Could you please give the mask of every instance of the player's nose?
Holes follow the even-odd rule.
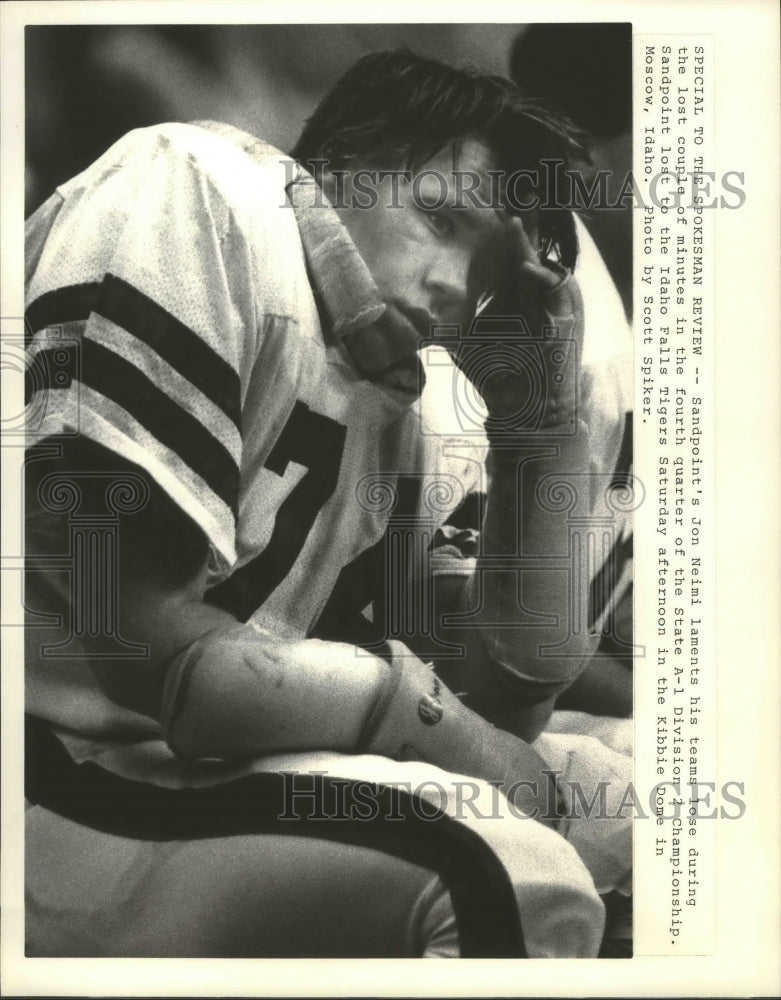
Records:
[[[452,249],[448,252],[438,253],[430,262],[424,281],[424,285],[431,300],[431,310],[434,315],[444,318],[448,315],[463,308],[468,293],[469,259],[464,255]]]

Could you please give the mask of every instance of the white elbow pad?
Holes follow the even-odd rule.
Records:
[[[213,698],[217,694],[215,680],[221,672],[224,677],[237,658],[242,657],[248,630],[244,624],[232,623],[207,632],[177,654],[169,665],[164,686],[161,719],[164,736],[172,750],[179,756],[192,757],[201,755],[194,749],[196,745],[220,745],[220,727],[225,725],[223,718],[231,715],[229,706],[217,713],[212,710]],[[226,685],[225,691],[219,691],[220,698],[230,699],[230,685]]]

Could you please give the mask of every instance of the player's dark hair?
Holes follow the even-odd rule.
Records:
[[[566,167],[574,157],[586,155],[585,138],[570,122],[543,103],[525,98],[511,81],[498,76],[484,75],[472,69],[459,69],[401,50],[371,54],[358,61],[335,85],[308,120],[291,155],[316,172],[315,161],[327,161],[330,170],[343,169],[354,159],[385,169],[416,169],[445,146],[472,137],[482,140],[495,156],[495,167],[509,177],[519,171],[538,172],[539,187],[524,190],[517,200],[527,202],[531,192],[537,195],[541,205],[551,204],[539,214],[540,241],[546,252],[555,247],[563,264],[572,267],[578,250],[572,213],[553,204],[554,194],[546,187],[554,168],[540,169],[541,161],[558,161]]]

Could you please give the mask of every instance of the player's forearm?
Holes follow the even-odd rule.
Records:
[[[508,667],[516,673],[540,678],[574,672],[573,656],[586,653],[588,641],[585,619],[587,596],[587,567],[572,531],[573,522],[584,524],[590,513],[586,485],[588,462],[588,432],[581,422],[575,435],[558,438],[548,433],[532,436],[525,443],[493,443],[488,458],[489,485],[486,512],[473,589],[481,593],[485,620],[496,624],[480,631],[492,654],[512,653]],[[542,651],[560,638],[569,638],[565,660]]]
[[[576,424],[576,434],[558,437],[548,432],[533,438],[526,447],[493,445],[489,457],[489,494],[484,528],[483,555],[477,566],[483,578],[484,601],[490,617],[503,626],[482,631],[490,655],[513,676],[525,677],[545,687],[576,675],[592,644],[587,628],[588,564],[575,524],[583,531],[590,513],[587,480],[589,450],[588,431],[582,422]],[[509,560],[512,573],[482,572],[482,562],[496,555]]]
[[[469,691],[469,702],[492,721],[528,739],[534,739],[547,722],[556,696],[578,676],[595,642],[587,629],[588,566],[578,533],[572,531],[571,517],[582,518],[579,530],[587,527],[588,501],[584,494],[588,459],[588,432],[581,423],[576,433],[560,437],[550,433],[529,436],[526,442],[506,440],[492,446],[488,461],[489,479],[488,503],[481,538],[481,551],[473,572],[460,591],[463,609],[480,609],[462,634],[466,649],[458,684]]]
[[[153,603],[139,594],[132,617],[146,619],[134,634],[145,635],[153,657],[162,670],[156,713],[173,748],[195,757],[232,757],[286,750],[328,749],[349,751],[355,747],[361,727],[376,700],[386,665],[373,657],[359,657],[356,648],[342,644],[307,641],[294,642],[264,635],[195,597],[174,596]],[[187,652],[208,636],[224,634],[222,643],[210,643],[207,655],[195,658]]]
[[[430,670],[399,643],[393,643],[393,664],[363,655],[350,645],[312,640],[289,643],[272,640],[237,623],[205,635],[173,660],[166,679],[162,716],[164,730],[173,749],[182,756],[227,758],[283,750],[332,749],[423,760],[453,772],[496,782],[513,803],[546,823],[556,821],[555,786],[542,758],[526,743],[498,730],[463,705]]]
[[[360,657],[353,646],[309,640],[295,641],[268,635],[205,602],[203,573],[186,588],[167,593],[136,574],[124,583],[124,633],[146,643],[160,676],[155,712],[173,749],[188,756],[226,758],[288,750],[330,749],[347,751],[354,749],[362,726],[377,699],[387,665],[373,657]]]
[[[582,297],[576,281],[557,261],[542,257],[519,218],[508,221],[508,272],[480,320],[480,337],[477,332],[460,347],[457,363],[478,386],[487,408],[486,429],[490,444],[488,502],[476,569],[461,591],[468,619],[464,637],[468,652],[460,669],[474,705],[494,719],[512,703],[528,713],[534,705],[535,727],[548,709],[539,709],[575,678],[591,647],[587,623],[589,567],[587,539],[590,511],[588,430],[580,419],[578,388],[584,325]]]
[[[162,706],[162,726],[173,749],[184,756],[228,758],[287,750],[325,749],[348,752],[356,749],[365,723],[380,694],[389,667],[376,657],[360,656],[358,650],[345,644],[307,640],[292,642],[266,636],[234,621],[202,636],[173,659],[167,671]]]

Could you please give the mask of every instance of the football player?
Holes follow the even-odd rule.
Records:
[[[595,955],[605,915],[600,895],[629,885],[625,826],[611,839],[587,822],[562,818],[557,774],[533,748],[557,693],[577,677],[596,641],[586,623],[590,561],[571,552],[604,498],[591,472],[600,445],[578,407],[579,358],[584,337],[581,293],[572,275],[577,231],[567,212],[515,214],[486,196],[494,174],[523,170],[576,141],[550,116],[520,100],[512,85],[398,52],[369,57],[347,74],[312,118],[295,153],[319,178],[253,137],[213,123],[163,125],[131,133],[49,199],[28,222],[27,257],[32,436],[27,465],[27,911],[28,955]],[[392,584],[424,580],[429,543],[438,527],[479,490],[489,496],[476,571],[412,605],[464,615],[456,642],[416,621],[399,644]],[[412,652],[427,643],[455,647],[464,702]],[[486,339],[473,319],[491,303],[503,322]],[[474,200],[459,197],[465,176],[484,189]],[[361,642],[355,613],[371,627]],[[372,170],[378,185],[362,200]]]

